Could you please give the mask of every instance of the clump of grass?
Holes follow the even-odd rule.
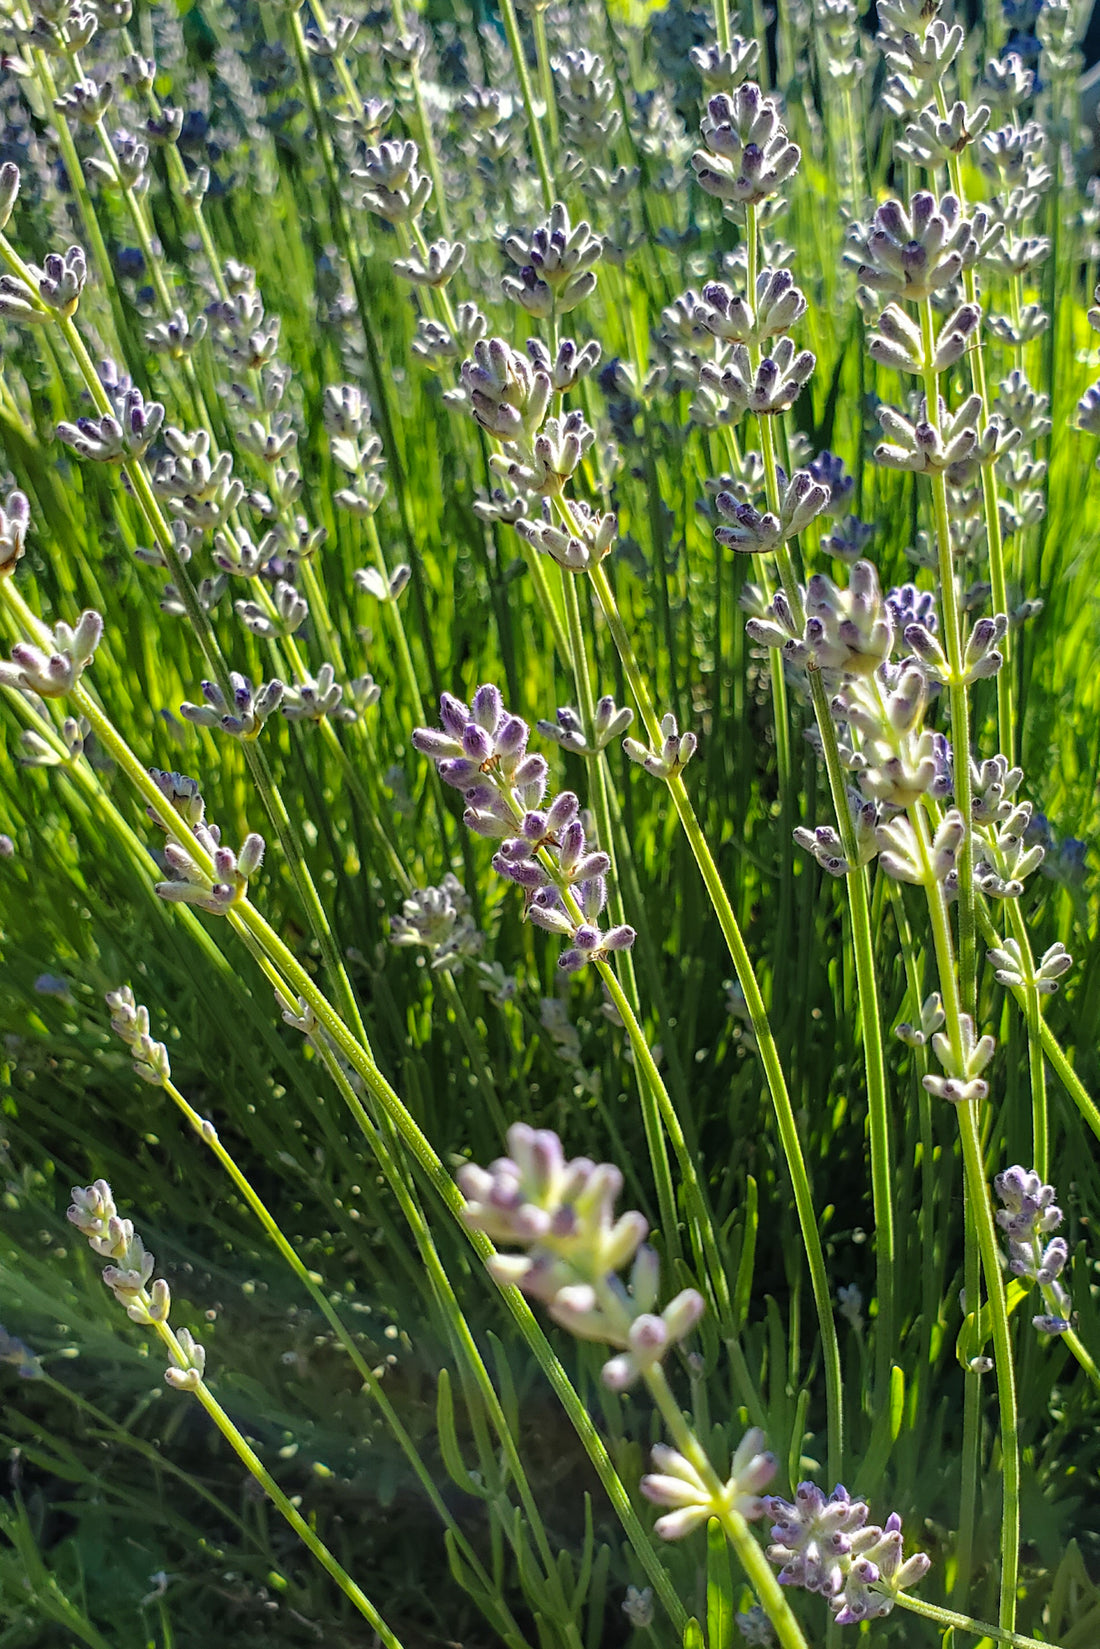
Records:
[[[226,1629],[243,1641],[473,1641],[580,1646],[637,1635],[695,1646],[830,1641],[856,1624],[883,1641],[1085,1645],[1100,1631],[1095,1533],[1100,1326],[1089,1235],[1097,1180],[1097,553],[1096,217],[1076,114],[1082,19],[1071,5],[985,13],[974,28],[911,2],[716,12],[625,3],[338,15],[296,6],[23,5],[9,4],[0,200],[3,504],[0,514],[0,900],[4,997],[4,1361],[18,1387],[1,1427],[13,1460],[0,1569],[12,1641],[176,1642]]]

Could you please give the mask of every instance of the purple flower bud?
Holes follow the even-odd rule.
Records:
[[[490,735],[495,733],[504,715],[503,701],[499,689],[490,683],[477,688],[471,703],[470,712],[474,720]]]
[[[493,740],[488,732],[476,723],[470,722],[463,730],[462,745],[465,756],[479,767],[489,760],[494,752]]]
[[[443,692],[440,699],[440,715],[444,729],[451,737],[460,742],[466,725],[470,717],[470,712],[466,705],[449,693]]]
[[[556,798],[547,812],[545,834],[558,839],[574,820],[579,811],[579,800],[573,792],[563,791]]]

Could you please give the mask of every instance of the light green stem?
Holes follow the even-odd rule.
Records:
[[[993,1624],[976,1620],[968,1615],[945,1609],[901,1592],[896,1598],[896,1603],[910,1612],[946,1627],[953,1627],[979,1638],[991,1638],[1014,1649],[1058,1649],[1057,1645],[1050,1644]]]
[[[1032,1166],[1043,1182],[1048,1178],[1049,1129],[1045,1069],[1042,1042],[1042,1008],[1035,975],[1035,964],[1026,922],[1017,898],[1005,901],[1010,926],[1020,950],[1023,967],[1023,989],[1027,1033],[1032,1111]]]
[[[278,1251],[335,1334],[371,1399],[378,1407],[425,1494],[464,1557],[487,1590],[493,1587],[477,1556],[447,1506],[412,1439],[386,1395],[381,1384],[315,1276],[309,1270],[231,1154],[223,1147],[213,1123],[198,1114],[170,1078],[161,1086],[228,1175]]]
[[[543,135],[535,106],[531,82],[513,0],[501,0],[501,14],[514,67],[520,86],[532,147],[541,184],[545,208],[548,212],[554,204],[555,192],[552,174],[548,163]]]
[[[558,115],[551,63],[548,46],[544,5],[540,3],[532,7],[532,21],[542,96],[549,130],[551,151],[556,158],[560,142]]]
[[[963,1157],[967,1194],[972,1211],[987,1294],[993,1338],[1000,1421],[1003,1488],[999,1625],[1011,1633],[1015,1623],[1020,1525],[1020,1474],[1015,1377],[1000,1252],[981,1150],[975,1100],[956,1103]],[[934,876],[928,825],[922,808],[917,804],[907,811],[917,841],[935,948],[947,1032],[958,1069],[962,1068],[963,1039],[962,1022],[963,1011],[942,884]],[[968,1299],[968,1312],[976,1305]]]
[[[656,1187],[662,1227],[670,1259],[674,1260],[680,1253],[679,1231],[674,1190],[663,1130],[656,1101],[656,1095],[641,1065],[635,1065],[647,1144]],[[574,682],[586,744],[593,750],[595,712],[575,574],[563,569],[562,584],[569,634]],[[601,847],[612,857],[611,885],[620,908],[613,912],[617,921],[623,921],[613,857],[614,841],[606,793],[600,770],[600,755],[596,751],[587,763],[590,782],[590,799],[596,809],[598,835]],[[625,976],[624,993],[635,1016],[641,1010],[628,951],[624,957],[630,972]]]
[[[759,1048],[793,1187],[801,1232],[808,1259],[822,1342],[827,1391],[829,1476],[838,1481],[842,1473],[843,1421],[839,1348],[821,1241],[813,1208],[813,1198],[793,1110],[775,1040],[752,962],[728,895],[692,805],[681,774],[677,773],[665,781],[717,916],[744,996]],[[602,566],[596,562],[588,569],[651,745],[659,750],[663,736],[614,596]]]
[[[1096,1138],[1100,1140],[1100,1110],[1072,1066],[1045,1019],[1040,1016],[1039,1033],[1043,1052],[1066,1092],[1073,1101],[1081,1116]],[[977,915],[982,936],[988,947],[1000,946],[1001,940],[986,910],[979,904]],[[1023,986],[1009,987],[1009,991],[1026,1016],[1026,999]]]
[[[199,1378],[193,1390],[200,1404],[254,1479],[260,1486],[298,1537],[360,1614],[365,1618],[386,1649],[402,1649],[400,1641],[388,1627],[367,1596],[336,1559],[279,1486],[203,1380]],[[190,1360],[180,1346],[175,1334],[167,1322],[151,1322],[170,1357],[172,1366],[184,1369],[190,1368]],[[153,1303],[143,1288],[138,1297],[147,1308]]]
[[[955,801],[967,827],[958,861],[959,988],[963,1010],[974,1015],[976,982],[975,905],[973,866],[969,699],[963,664],[962,626],[953,558],[945,474],[940,469],[930,473],[945,647],[951,673],[948,687],[953,755],[952,765]],[[923,300],[920,310],[927,420],[937,432],[941,428],[939,375],[934,368],[934,326],[931,299]]]
[[[256,908],[244,897],[230,910],[227,921],[250,948],[263,954],[280,977],[284,994],[301,997],[378,1104],[482,1262],[494,1253],[489,1239],[467,1228],[462,1218],[463,1199],[451,1176],[401,1100],[307,972]],[[630,1502],[630,1498],[581,1399],[517,1290],[508,1288],[501,1291],[524,1340],[547,1377],[579,1437],[641,1563],[675,1628],[681,1633],[688,1617]],[[79,714],[86,716],[102,746],[157,817],[161,816],[166,803],[157,785],[85,687],[77,683],[68,696]],[[0,580],[0,596],[10,604],[27,634],[40,644],[49,643],[49,631],[33,614],[8,580]],[[179,816],[173,822],[173,833],[204,875],[214,878],[214,868],[206,850]]]
[[[884,1402],[889,1389],[890,1365],[894,1352],[894,1302],[897,1259],[893,1202],[894,1177],[880,1007],[871,923],[868,877],[860,859],[828,696],[819,669],[810,668],[809,681],[838,830],[850,870],[845,879],[851,920],[867,1091],[874,1213],[878,1318],[875,1326],[877,1399]],[[800,630],[804,624],[804,605],[790,547],[783,543],[776,551],[777,570],[795,623]],[[779,514],[780,501],[772,418],[762,414],[758,419],[764,461],[768,506],[773,513]],[[757,240],[755,208],[746,209],[750,253]]]
[[[994,612],[1007,614],[1009,610],[997,481],[993,464],[991,460],[982,465],[981,477],[992,597]],[[1014,675],[1012,664],[1013,641],[1009,630],[998,645],[1005,662],[997,675],[998,738],[1001,751],[1013,764],[1017,735],[1013,689]],[[980,326],[968,353],[973,391],[981,398],[983,427],[989,424],[991,409],[985,362],[985,347]],[[966,212],[961,156],[952,152],[947,158],[952,189]],[[964,295],[968,304],[979,305],[980,299],[975,268],[969,265],[963,272]],[[944,118],[948,112],[942,81],[937,80],[935,89],[940,115]]]
[[[714,1498],[713,1515],[718,1518],[784,1649],[808,1649],[807,1641],[791,1609],[786,1595],[744,1516],[737,1510],[723,1503],[723,1484],[695,1434],[685,1419],[670,1390],[662,1366],[658,1364],[644,1374],[645,1382],[660,1412],[675,1447],[693,1465]]]

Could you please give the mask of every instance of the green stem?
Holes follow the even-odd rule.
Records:
[[[1014,1649],[1058,1649],[1050,1644],[993,1624],[976,1620],[972,1617],[934,1605],[900,1592],[895,1599],[898,1606],[943,1626],[956,1628],[979,1638],[991,1638]]]
[[[948,687],[953,753],[953,776],[955,800],[967,828],[958,860],[959,989],[964,1010],[974,1016],[976,985],[975,904],[973,866],[969,699],[963,664],[962,628],[953,558],[945,476],[942,470],[930,472],[944,637],[950,672]],[[939,376],[934,367],[934,326],[931,299],[923,300],[920,310],[927,420],[937,432],[941,426]]]
[[[670,1390],[662,1366],[658,1364],[644,1374],[645,1382],[660,1412],[675,1447],[693,1465],[714,1498],[713,1515],[718,1518],[784,1649],[808,1649],[808,1645],[775,1573],[742,1514],[724,1503],[724,1486],[695,1434],[685,1419]]]
[[[492,1585],[478,1558],[448,1508],[420,1454],[385,1393],[382,1386],[329,1299],[233,1157],[222,1144],[213,1123],[198,1114],[171,1079],[162,1082],[162,1087],[230,1178],[280,1254],[305,1289],[339,1341],[372,1401],[376,1404],[429,1501],[483,1585],[490,1590]]]
[[[611,856],[610,882],[616,907],[611,913],[617,922],[625,920],[614,862],[614,841],[606,791],[602,778],[600,754],[594,747],[595,712],[575,574],[563,570],[562,585],[568,626],[574,683],[587,748],[594,753],[587,759],[591,798],[597,814],[597,832],[601,848]],[[635,1066],[648,1149],[657,1192],[661,1222],[670,1259],[675,1260],[681,1250],[674,1188],[655,1094],[641,1064]],[[628,951],[625,958],[630,974],[624,973],[624,993],[635,1016],[641,1010]]]
[[[549,130],[551,151],[556,157],[560,144],[559,124],[552,70],[549,54],[545,17],[545,8],[543,4],[535,4],[532,10],[532,21],[542,95]]]
[[[1045,1069],[1042,1042],[1042,1013],[1040,996],[1036,981],[1034,958],[1027,927],[1018,899],[1005,900],[1009,922],[1020,951],[1023,968],[1023,989],[1027,1033],[1032,1111],[1032,1165],[1044,1183],[1048,1178],[1049,1132]]]
[[[1040,1016],[1039,1033],[1043,1052],[1066,1092],[1073,1101],[1081,1116],[1096,1138],[1100,1140],[1100,1111],[1072,1066],[1045,1019]],[[986,910],[979,905],[978,920],[983,938],[988,946],[999,947],[1001,940]],[[1026,1011],[1025,993],[1022,986],[1008,988],[1018,1005]]]
[[[501,0],[501,14],[514,67],[520,86],[532,147],[541,184],[545,208],[550,212],[555,200],[555,190],[538,116],[535,108],[531,82],[513,0]]]
[[[836,733],[827,692],[819,670],[811,668],[809,675],[812,701],[821,742],[838,830],[850,869],[846,881],[853,942],[867,1093],[875,1228],[878,1317],[876,1325],[876,1392],[883,1402],[889,1390],[890,1364],[894,1351],[894,1303],[897,1261],[893,1199],[894,1176],[880,1006],[870,911],[868,876],[860,861]],[[796,626],[804,625],[804,606],[789,545],[783,544],[776,551],[777,568]],[[779,492],[771,419],[761,414],[759,421],[770,509],[779,512]]]
[[[275,973],[285,996],[303,998],[341,1055],[362,1080],[417,1163],[444,1206],[483,1263],[494,1253],[491,1242],[479,1233],[469,1231],[462,1218],[463,1198],[438,1156],[402,1101],[304,968],[247,897],[232,908],[226,920],[251,951],[262,954]],[[525,1342],[549,1381],[579,1437],[647,1575],[677,1631],[682,1633],[688,1617],[630,1502],[630,1498],[581,1399],[517,1289],[505,1288],[501,1292]],[[79,714],[86,716],[102,746],[157,817],[162,815],[165,801],[155,783],[87,689],[78,683],[68,696]],[[49,633],[14,590],[11,580],[0,580],[0,595],[11,604],[24,628],[40,644],[49,641]],[[180,816],[173,823],[173,831],[201,871],[213,879],[214,867],[203,847]],[[348,1083],[348,1093],[363,1112]]]
[[[298,1537],[360,1614],[365,1618],[386,1649],[402,1649],[400,1641],[388,1627],[367,1596],[337,1560],[293,1505],[212,1393],[201,1377],[192,1390],[200,1404],[254,1479],[258,1483]],[[190,1369],[190,1360],[180,1347],[175,1334],[167,1322],[154,1322],[152,1326],[168,1352],[173,1366]],[[147,1307],[152,1303],[145,1289],[138,1296]]]
[[[982,465],[983,514],[985,519],[992,599],[995,613],[1008,613],[1009,608],[996,474],[992,461]],[[997,676],[998,739],[1001,752],[1013,763],[1017,736],[1013,687],[1014,674],[1012,664],[1013,640],[1009,631],[998,645],[1005,661]],[[981,398],[983,427],[989,424],[990,404],[985,359],[985,346],[980,325],[973,344],[968,353],[973,391]],[[961,203],[963,214],[967,209],[960,154],[949,154],[948,165],[952,189]],[[968,304],[979,305],[980,299],[975,269],[968,266],[963,273],[964,296]],[[941,118],[947,115],[947,103],[941,80],[936,81],[936,96]]]
[[[1081,1367],[1091,1380],[1094,1385],[1100,1391],[1100,1369],[1093,1358],[1081,1342],[1074,1330],[1070,1329],[1063,1333],[1060,1337],[1069,1348]]]
[[[439,981],[442,992],[449,1006],[467,1052],[480,1094],[488,1110],[499,1136],[503,1138],[507,1131],[508,1124],[496,1085],[486,1060],[483,1045],[475,1033],[456,981],[450,971],[446,968],[437,970],[432,976]]]
[[[956,1103],[963,1157],[967,1196],[973,1213],[992,1326],[1000,1419],[1003,1488],[999,1624],[1007,1631],[1014,1630],[1020,1529],[1020,1471],[1014,1367],[1000,1253],[979,1138],[976,1100]],[[946,1027],[958,1068],[962,1069],[962,1003],[955,973],[953,949],[942,885],[934,876],[927,822],[922,808],[916,805],[907,810],[918,846],[934,942]],[[967,1310],[977,1309],[977,1302],[967,1299]]]
[[[717,916],[744,996],[760,1052],[794,1191],[801,1232],[808,1259],[822,1342],[827,1391],[829,1474],[836,1481],[842,1476],[843,1422],[839,1347],[821,1241],[813,1206],[813,1198],[793,1110],[775,1040],[752,962],[728,895],[680,774],[665,781]],[[659,749],[664,738],[603,566],[595,562],[588,571],[652,747]]]

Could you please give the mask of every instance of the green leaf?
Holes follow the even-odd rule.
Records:
[[[733,1295],[733,1308],[734,1322],[738,1332],[747,1318],[751,1296],[758,1225],[758,1189],[756,1180],[749,1174],[746,1179],[744,1208],[745,1212],[743,1240]]]
[[[448,1473],[454,1483],[464,1492],[480,1499],[488,1498],[486,1487],[473,1476],[467,1468],[460,1452],[455,1423],[455,1414],[449,1374],[446,1368],[442,1368],[439,1373],[437,1391],[437,1408],[436,1415],[441,1454]]]
[[[716,1518],[710,1518],[707,1527],[707,1649],[728,1649],[732,1641],[733,1621],[733,1593],[728,1544],[720,1521]]]

